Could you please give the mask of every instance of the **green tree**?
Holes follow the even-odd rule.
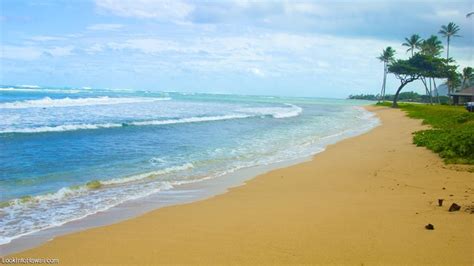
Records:
[[[406,42],[401,45],[403,46],[410,47],[407,49],[407,53],[411,51],[411,55],[413,56],[415,51],[415,49],[420,49],[421,45],[423,40],[421,38],[418,34],[414,34],[409,38],[405,38],[405,40]]]
[[[456,66],[449,66],[443,58],[436,57],[429,55],[424,55],[424,60],[423,64],[419,65],[421,74],[420,80],[422,81],[424,85],[428,95],[430,96],[430,103],[432,103],[432,92],[431,81],[433,81],[436,89],[436,85],[435,78],[445,78],[450,75],[447,73],[455,70]],[[438,103],[440,103],[439,95],[437,94]],[[429,84],[429,88],[427,80],[428,78]]]
[[[450,71],[447,76],[447,82],[448,88],[452,88],[452,92],[453,92],[457,91],[454,89],[457,88],[461,86],[462,84],[462,74],[454,70],[455,71]]]
[[[461,88],[463,89],[471,85],[472,81],[473,79],[474,81],[474,72],[472,67],[465,67],[462,72],[462,83]]]
[[[456,34],[460,31],[460,27],[454,23],[452,22],[451,22],[447,24],[449,25],[442,25],[440,30],[439,33],[440,34],[447,39],[447,54],[446,58],[448,61],[449,57],[449,52],[451,37],[459,37],[461,36]]]
[[[401,90],[408,84],[423,77],[432,77],[443,78],[448,77],[453,72],[455,72],[455,66],[450,66],[442,59],[427,55],[417,53],[412,57],[407,60],[402,60],[400,59],[392,62],[388,67],[388,72],[394,74],[396,78],[400,80],[400,85],[397,90],[393,100],[392,107],[396,108],[398,105],[397,103]]]
[[[390,46],[383,50],[382,54],[378,57],[377,58],[384,63],[384,73],[382,86],[379,102],[381,98],[382,100],[384,100],[385,95],[386,79],[388,71],[388,64],[394,60],[395,50],[391,47]]]
[[[422,42],[420,46],[421,51],[419,52],[422,54],[429,57],[436,58],[442,53],[443,47],[442,43],[438,38],[437,36],[433,35],[432,34],[429,38],[423,41]],[[436,83],[435,79],[438,76],[434,75],[428,75],[421,78],[426,90],[430,97],[430,103],[432,103],[432,89],[431,85],[433,84],[434,87],[436,91],[436,98],[438,103],[440,103],[440,100],[438,91],[436,88]],[[428,77],[429,85],[429,89],[426,79],[426,77]]]
[[[437,36],[433,35],[431,35],[428,39],[424,40],[420,45],[421,54],[430,56],[435,57],[439,56],[442,52],[443,48],[442,42],[439,40]]]
[[[388,67],[388,72],[395,74],[396,78],[400,80],[400,85],[397,90],[393,100],[392,107],[397,109],[398,105],[398,101],[399,95],[402,89],[408,84],[420,78],[421,75],[420,70],[417,66],[415,61],[419,60],[420,55],[417,54],[407,60],[403,60],[399,59],[391,63]]]

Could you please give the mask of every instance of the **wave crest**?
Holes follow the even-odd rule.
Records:
[[[294,117],[299,115],[302,113],[303,109],[300,107],[292,104],[286,103],[285,106],[287,107],[252,107],[239,109],[239,111],[247,113],[251,113],[257,115],[269,115],[273,117],[278,119],[281,118],[285,118]]]
[[[105,96],[101,97],[87,98],[69,98],[69,97],[58,99],[53,99],[49,97],[45,97],[41,99],[35,100],[30,100],[10,102],[0,104],[0,109],[15,109],[34,108],[69,107],[78,106],[101,105],[121,104],[128,103],[138,103],[159,101],[166,100],[171,100],[171,98],[148,98],[144,97],[128,98],[112,98]]]

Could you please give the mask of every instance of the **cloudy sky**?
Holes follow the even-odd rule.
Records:
[[[416,32],[424,38],[437,33],[441,25],[453,22],[461,27],[460,38],[453,39],[450,54],[461,67],[473,64],[474,17],[466,18],[466,14],[474,10],[473,1],[258,1],[136,0],[49,0],[1,0],[0,20],[1,45],[0,83],[9,85],[28,84],[47,86],[142,89],[150,90],[331,97],[345,97],[350,94],[363,93],[377,93],[381,85],[383,66],[376,58],[384,47],[391,46],[397,50],[397,57],[406,58],[405,48],[401,46],[404,38]],[[390,77],[388,91],[393,92],[398,82]],[[410,88],[419,90],[420,84],[415,84]]]

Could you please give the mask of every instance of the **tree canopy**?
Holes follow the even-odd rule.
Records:
[[[383,50],[382,54],[378,57],[376,58],[383,62],[387,63],[393,61],[395,53],[395,51],[392,47],[388,46],[387,48]]]
[[[424,42],[418,34],[414,34],[409,38],[405,38],[405,40],[406,42],[401,45],[403,46],[410,47],[405,51],[410,52],[411,52],[412,56],[414,55],[415,49],[420,49],[421,45]]]
[[[393,107],[397,107],[398,96],[405,85],[422,77],[445,78],[453,77],[457,66],[452,66],[448,65],[446,60],[429,55],[418,53],[406,60],[399,59],[389,64],[388,69],[389,73],[393,73],[400,81],[400,85],[398,88],[393,101]]]
[[[436,57],[434,56],[438,56],[442,53],[443,47],[442,42],[439,40],[437,36],[433,35],[431,35],[428,39],[424,40],[420,45],[420,49],[421,49],[420,53],[426,55]]]

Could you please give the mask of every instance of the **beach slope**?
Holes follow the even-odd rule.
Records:
[[[39,247],[10,257],[59,258],[61,264],[100,264],[107,263],[128,264],[179,264],[188,263],[211,264],[277,264],[296,263],[329,264],[421,264],[472,265],[474,250],[473,216],[466,208],[474,205],[473,172],[457,171],[450,166],[446,166],[437,155],[426,149],[412,144],[412,132],[422,129],[421,121],[407,118],[401,110],[369,107],[382,120],[382,125],[365,134],[332,145],[308,162],[270,172],[252,179],[243,186],[233,188],[227,193],[202,201],[159,209],[139,217],[115,224],[59,237]],[[449,206],[454,202],[462,206],[460,211],[448,212]],[[434,230],[424,229],[428,223],[434,224]],[[445,199],[442,207],[437,207],[439,198]]]

